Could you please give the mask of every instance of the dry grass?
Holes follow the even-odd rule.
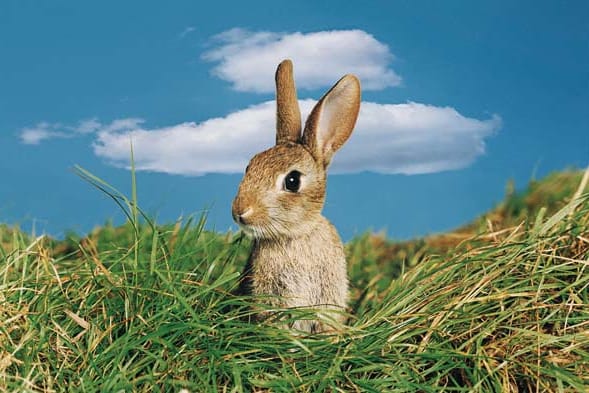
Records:
[[[253,299],[231,296],[247,252],[247,242],[239,236],[203,232],[203,221],[165,226],[133,222],[120,229],[107,227],[84,239],[73,239],[60,244],[41,238],[32,240],[13,232],[0,251],[0,391],[180,391],[304,391],[363,391],[586,392],[589,385],[589,202],[586,195],[571,200],[575,187],[563,202],[555,202],[559,209],[550,212],[540,209],[514,226],[497,227],[440,254],[424,253],[412,269],[398,265],[399,277],[395,279],[378,260],[365,257],[381,252],[382,245],[369,236],[350,244],[350,271],[354,289],[349,326],[337,334],[326,336],[296,335],[269,322],[255,325],[246,322]],[[280,310],[276,318],[304,318],[311,310]]]

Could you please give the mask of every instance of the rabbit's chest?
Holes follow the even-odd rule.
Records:
[[[275,250],[269,249],[260,251],[254,260],[252,280],[252,287],[254,294],[278,296],[287,299],[288,306],[298,306],[323,303],[327,302],[326,295],[334,292],[334,287],[347,286],[346,268],[345,257],[343,251],[308,248],[300,248],[296,250]]]
[[[254,262],[253,286],[254,290],[257,294],[269,294],[281,296],[285,296],[294,293],[301,293],[301,291],[306,290],[314,285],[318,278],[316,269],[313,265],[308,263],[308,259],[303,255],[294,256],[286,255],[281,255],[281,253],[262,252]],[[322,263],[318,259],[317,264]]]

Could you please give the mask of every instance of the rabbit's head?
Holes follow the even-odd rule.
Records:
[[[276,74],[277,130],[275,146],[254,156],[247,167],[232,207],[233,218],[247,234],[257,238],[294,238],[311,231],[318,222],[325,198],[326,180],[326,170],[334,153],[347,141],[353,129],[358,115],[360,103],[360,83],[354,75],[346,75],[335,84],[318,102],[307,119],[303,133],[301,135],[301,118],[292,71],[292,64],[290,60],[284,60],[278,67]]]

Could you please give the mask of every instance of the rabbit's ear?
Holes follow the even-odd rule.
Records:
[[[307,120],[302,140],[303,144],[308,147],[314,157],[326,167],[328,166],[334,153],[345,143],[351,134],[357,120],[361,98],[360,81],[353,75],[347,75],[342,78],[321,98],[312,111]]]
[[[298,142],[301,135],[301,117],[293,75],[293,66],[291,60],[283,60],[279,65],[275,74],[276,88],[277,119],[276,126],[277,131],[276,136],[276,144],[291,142]]]

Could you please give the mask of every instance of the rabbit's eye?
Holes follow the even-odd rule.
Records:
[[[294,170],[294,171],[289,172],[285,178],[284,183],[284,189],[291,192],[298,192],[300,187],[300,179],[301,173],[298,171]]]

